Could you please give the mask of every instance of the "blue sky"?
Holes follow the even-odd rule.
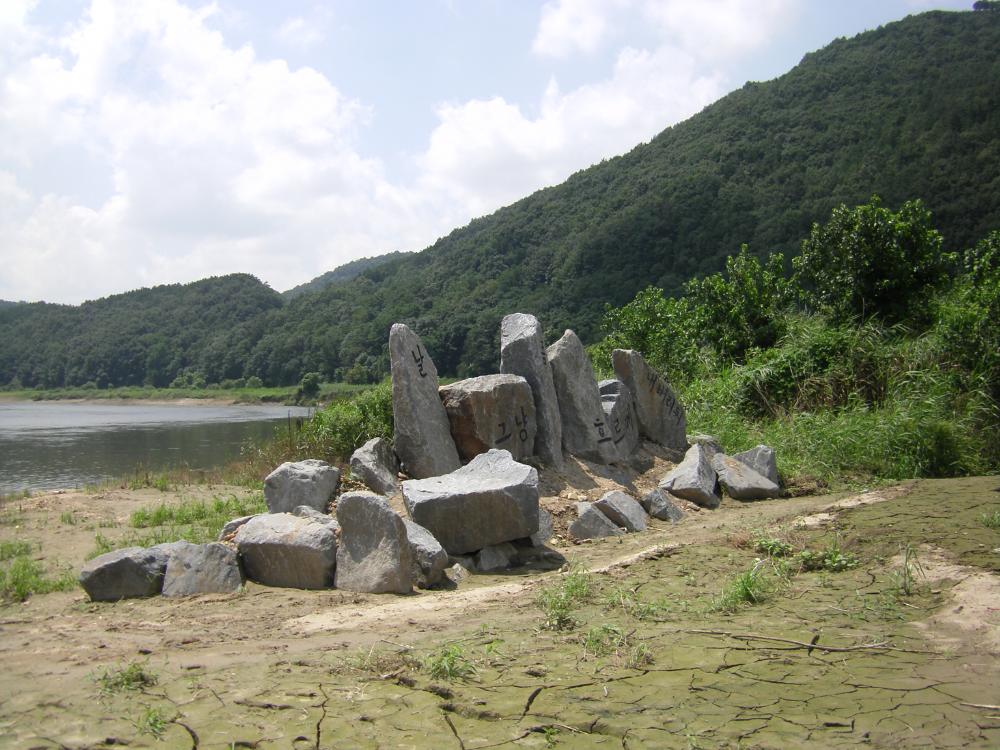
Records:
[[[422,0],[258,1],[142,0],[0,0],[0,298],[73,303],[152,284],[183,282],[231,272],[250,272],[281,291],[355,258],[424,247],[445,233],[604,158],[621,154],[750,80],[768,80],[792,68],[805,54],[830,42],[927,9],[966,10],[972,2],[769,0]]]

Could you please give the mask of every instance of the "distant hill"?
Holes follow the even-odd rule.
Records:
[[[0,300],[0,308],[9,307],[25,303],[4,300]]]
[[[405,253],[398,251],[379,256],[362,258],[346,263],[311,280],[286,291],[281,294],[286,300],[294,298],[304,293],[321,291],[332,284],[346,282],[355,278],[362,272],[403,256]]]
[[[248,276],[208,280],[201,293],[184,287],[161,292],[156,314],[146,315],[139,299],[123,295],[76,308],[36,305],[0,309],[0,382],[59,384],[91,381],[101,372],[114,384],[147,380],[153,342],[160,341],[173,355],[162,367],[163,379],[187,369],[209,379],[255,375],[272,384],[294,383],[309,370],[331,377],[376,377],[385,371],[387,330],[394,321],[407,322],[422,336],[442,374],[464,376],[498,369],[498,324],[504,313],[533,311],[544,323],[550,340],[570,326],[586,341],[595,341],[606,304],[621,305],[650,283],[674,294],[691,277],[716,271],[745,241],[757,255],[779,250],[793,255],[813,222],[826,220],[833,206],[861,204],[878,192],[888,207],[919,197],[932,211],[949,249],[968,247],[1000,222],[1000,13],[932,11],[830,45],[805,57],[792,71],[769,83],[750,83],[628,153],[572,175],[565,183],[539,192],[451,233],[420,253],[399,255],[359,272],[353,279],[284,299]],[[238,320],[189,318],[192,330],[177,324],[174,309],[190,308],[200,294],[239,299],[230,282],[246,292]],[[96,309],[99,305],[101,325],[87,323]]]

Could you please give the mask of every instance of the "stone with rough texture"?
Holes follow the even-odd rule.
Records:
[[[647,528],[647,515],[640,503],[624,492],[616,490],[604,494],[594,505],[599,510],[603,513],[616,525],[624,528],[629,532],[641,532]]]
[[[674,394],[666,379],[649,366],[638,351],[617,349],[612,352],[612,362],[616,375],[629,388],[636,405],[640,433],[647,438],[673,450],[686,450],[688,446],[686,436],[686,412]]]
[[[531,388],[525,378],[510,374],[491,374],[459,381],[439,388],[440,396],[450,423],[451,433],[461,459],[467,461],[493,448],[509,450],[516,461],[534,455],[537,428],[534,402]]]
[[[258,514],[254,514],[233,519],[229,521],[222,527],[218,536],[218,541],[223,541],[228,539],[238,531],[238,529]]]
[[[646,494],[639,502],[651,517],[675,523],[683,519],[684,513],[675,503],[673,495],[666,491],[658,488]]]
[[[504,317],[501,324],[501,358],[500,373],[523,376],[531,388],[535,409],[537,430],[534,451],[544,464],[560,470],[563,466],[561,417],[551,370],[547,361],[540,322],[533,315],[516,313]]]
[[[757,500],[777,497],[782,493],[778,485],[755,471],[743,462],[722,453],[717,453],[712,460],[712,466],[718,475],[719,482],[730,497],[739,500]]]
[[[420,588],[430,588],[443,582],[445,578],[445,571],[448,566],[449,558],[447,553],[438,541],[428,530],[409,519],[403,518],[403,522],[405,526],[413,557],[413,577],[415,584]]]
[[[264,481],[264,493],[269,513],[286,513],[301,505],[306,505],[320,512],[326,512],[328,504],[337,489],[340,479],[340,471],[323,460],[307,459],[296,462],[285,462],[267,476]]]
[[[292,515],[319,523],[327,527],[332,531],[336,533],[339,528],[336,518],[326,513],[322,513],[308,506],[297,506],[291,513]]]
[[[398,490],[397,475],[399,468],[398,460],[389,442],[383,438],[377,437],[366,442],[353,453],[350,459],[350,466],[351,474],[362,482],[370,489],[378,494],[390,496]]]
[[[611,431],[612,439],[617,451],[619,460],[626,461],[634,455],[640,444],[637,412],[631,392],[625,384],[618,380],[607,380],[599,382],[599,388],[606,424]]]
[[[707,449],[699,443],[688,449],[682,461],[661,480],[659,487],[675,496],[691,501],[705,508],[717,508],[721,501],[718,489],[718,477],[707,454]]]
[[[570,454],[599,463],[610,463],[618,459],[610,428],[606,424],[600,395],[592,366],[583,345],[573,331],[567,330],[561,338],[546,350],[547,359],[551,367],[562,423],[563,448]]]
[[[238,591],[245,581],[236,551],[225,545],[216,542],[199,545],[186,543],[171,550],[166,567],[162,590],[164,596],[170,597],[212,593],[233,593]]]
[[[396,323],[390,328],[389,347],[392,381],[392,399],[394,422],[394,447],[403,469],[410,476],[417,479],[443,475],[460,468],[461,464],[450,430],[449,421],[439,395],[437,369],[419,337],[404,324]]]
[[[539,526],[538,531],[531,535],[530,538],[532,545],[536,547],[541,547],[547,544],[555,534],[554,520],[551,514],[543,508],[539,508]]]
[[[516,548],[509,542],[485,547],[474,556],[474,563],[476,571],[482,573],[486,573],[509,569],[515,563],[518,554]]]
[[[722,445],[718,438],[712,435],[704,434],[698,434],[687,437],[690,445],[698,444],[702,445],[706,452],[707,457],[710,461],[715,454],[723,452]]]
[[[339,589],[368,593],[408,593],[412,591],[414,559],[405,524],[398,514],[389,505],[384,497],[368,492],[349,492],[340,496],[337,505],[337,520],[341,529],[337,554],[335,585]]]
[[[538,530],[539,519],[538,471],[527,465],[516,462],[508,451],[494,449],[478,456],[466,466],[447,475],[425,479],[404,481],[402,486],[405,506],[412,519],[427,529],[452,556],[476,551],[484,547],[530,536]]]
[[[153,596],[161,593],[164,575],[170,553],[161,544],[150,548],[134,547],[117,550],[96,557],[84,564],[79,575],[79,582],[92,601],[116,601],[121,599]]]
[[[780,485],[774,450],[767,445],[757,445],[756,447],[744,452],[733,454],[733,458],[745,464],[756,472],[769,480],[776,485]]]
[[[570,525],[568,531],[571,537],[579,540],[624,535],[625,531],[613,523],[608,517],[589,502],[578,502],[576,505],[578,516]]]
[[[264,585],[289,588],[312,589],[328,588],[333,585],[337,546],[335,534],[327,526],[285,513],[257,515],[237,530],[235,540],[247,577]]]

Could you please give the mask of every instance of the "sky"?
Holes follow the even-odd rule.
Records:
[[[76,303],[138,288],[245,271],[281,292],[356,258],[422,249],[452,230],[593,164],[627,151],[747,82],[776,78],[826,43],[929,9],[967,10],[973,2],[912,0],[282,0],[0,0],[0,299]]]

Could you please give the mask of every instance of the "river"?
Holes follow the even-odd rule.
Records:
[[[238,457],[244,443],[265,440],[283,420],[309,415],[306,408],[269,405],[167,404],[134,403],[24,402],[0,402],[0,493],[77,487],[133,474],[137,469],[153,471],[186,466],[193,469],[212,469]]]

